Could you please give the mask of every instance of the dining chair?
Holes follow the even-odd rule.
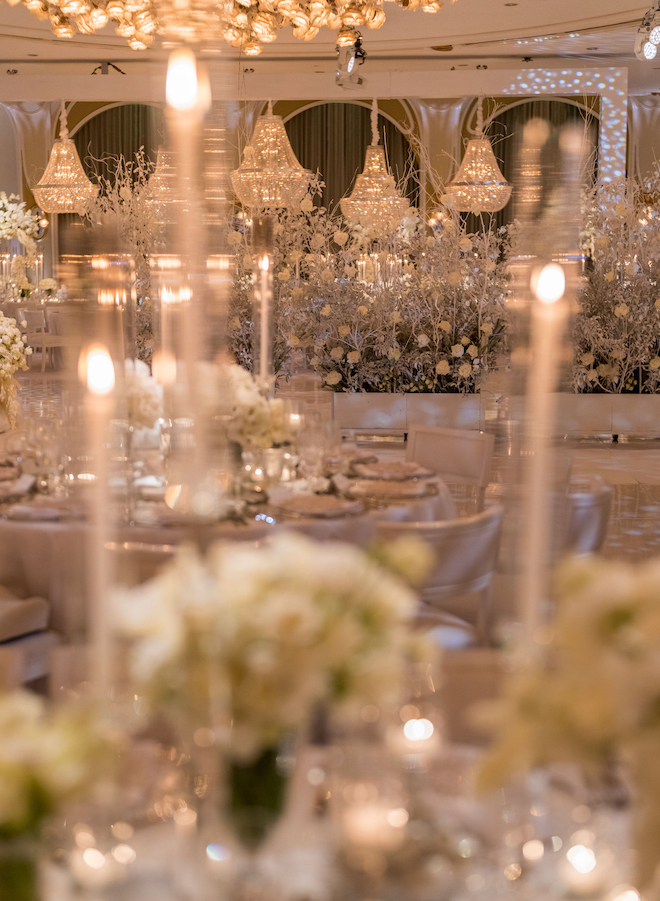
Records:
[[[413,424],[408,430],[406,458],[430,469],[448,483],[460,483],[474,486],[477,493],[477,512],[484,510],[485,491],[488,484],[494,447],[494,435],[484,432],[419,425]]]
[[[475,625],[479,640],[484,644],[490,643],[492,627],[491,588],[497,562],[503,514],[502,507],[493,506],[472,516],[432,523],[426,522],[377,522],[377,537],[386,541],[401,537],[415,537],[426,543],[433,551],[435,558],[431,571],[420,589],[421,604],[417,619],[420,627],[429,630],[446,623],[448,613]],[[476,597],[476,606],[472,598]]]
[[[606,537],[613,497],[613,489],[602,481],[587,486],[590,490],[582,490],[582,485],[569,484],[567,495],[567,511],[564,529],[562,552],[580,555],[598,553],[602,548]]]

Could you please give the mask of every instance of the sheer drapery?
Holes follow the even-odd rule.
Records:
[[[115,167],[113,163],[121,155],[129,162],[143,146],[147,157],[155,164],[158,146],[164,142],[164,117],[162,109],[144,104],[126,104],[101,111],[82,125],[72,136],[85,171],[95,181],[97,175],[111,177]],[[59,216],[59,254],[76,253],[79,245],[81,220],[76,214],[64,214]]]
[[[286,122],[285,126],[294,152],[302,165],[313,172],[319,171],[325,185],[320,203],[331,210],[352,190],[356,177],[363,170],[366,148],[371,142],[370,108],[358,104],[337,102],[320,104],[297,113]],[[405,178],[404,192],[414,204],[418,203],[418,166],[405,135],[389,120],[379,114],[379,130],[391,171],[398,183]]]
[[[550,165],[555,156],[554,151],[562,126],[573,123],[583,128],[592,148],[589,175],[595,180],[597,175],[598,119],[593,113],[559,99],[539,99],[525,102],[505,109],[491,121],[486,131],[493,144],[493,149],[505,179],[513,185],[512,199],[505,208],[494,215],[493,220],[497,227],[510,223],[513,219],[515,211],[515,195],[518,184],[517,163],[522,144],[523,128],[530,119],[539,118],[548,122],[552,130],[550,140],[546,148],[544,161]],[[468,231],[477,231],[480,227],[479,217],[468,216]],[[550,171],[547,180],[550,190],[556,180]]]

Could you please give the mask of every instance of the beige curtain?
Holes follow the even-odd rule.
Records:
[[[366,148],[371,141],[370,108],[356,104],[338,102],[314,106],[295,115],[285,123],[286,129],[294,152],[302,165],[313,172],[319,172],[325,185],[320,202],[329,209],[334,209],[342,198],[351,192],[356,178],[363,168]],[[418,166],[406,137],[395,125],[383,116],[378,116],[379,131],[392,173],[398,182],[403,182],[403,190],[413,204],[418,204]]]

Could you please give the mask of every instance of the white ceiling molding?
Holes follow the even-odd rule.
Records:
[[[626,68],[497,69],[458,71],[384,71],[370,73],[364,84],[348,93],[324,73],[288,73],[250,74],[241,80],[240,91],[235,66],[212,63],[210,67],[213,94],[216,100],[320,100],[428,98],[456,98],[481,95],[600,95],[599,174],[606,182],[624,176],[626,169],[626,152],[628,73]],[[34,75],[0,76],[0,98],[3,102],[36,100],[119,101],[130,95],[132,102],[163,103],[165,70],[160,75],[104,77],[100,76]]]

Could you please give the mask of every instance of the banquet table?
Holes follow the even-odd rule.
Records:
[[[245,522],[222,521],[212,525],[187,526],[177,525],[123,525],[115,528],[108,545],[116,578],[120,583],[133,584],[150,577],[181,543],[188,541],[203,547],[220,540],[262,543],[278,531],[296,531],[320,541],[336,540],[366,546],[375,538],[378,520],[425,521],[450,518],[454,515],[453,501],[445,486],[438,482],[433,496],[401,502],[373,502],[355,515],[329,517],[287,516],[266,504],[251,507]],[[11,506],[0,519],[0,584],[11,590],[17,597],[43,597],[51,604],[50,627],[69,641],[79,639],[85,634],[85,570],[88,527],[82,518],[65,518],[55,521],[39,517],[38,503],[34,503],[34,517],[12,518]]]

